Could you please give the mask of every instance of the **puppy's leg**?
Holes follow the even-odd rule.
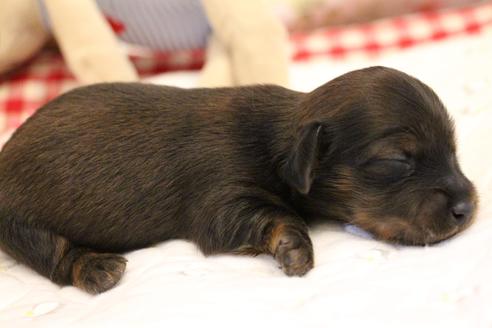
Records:
[[[225,210],[226,215],[218,217],[213,224],[209,225],[205,234],[197,242],[205,254],[227,252],[253,254],[265,253],[273,255],[284,272],[290,276],[301,276],[307,273],[314,265],[312,245],[305,222],[294,213],[279,207],[266,207],[258,208],[257,204],[251,204],[237,203],[236,206],[242,210],[238,211],[234,209]]]
[[[126,261],[123,257],[115,254],[98,253],[89,249],[78,247],[65,238],[43,228],[39,228],[20,219],[9,217],[1,217],[0,222],[0,247],[18,261],[26,264],[39,273],[60,285],[73,285],[93,294],[101,293],[113,287],[120,279],[125,269]]]

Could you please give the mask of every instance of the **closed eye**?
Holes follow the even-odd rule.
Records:
[[[385,179],[398,179],[409,176],[414,172],[414,166],[412,161],[403,156],[397,156],[392,158],[379,158],[371,160],[364,165],[364,171],[371,177]]]

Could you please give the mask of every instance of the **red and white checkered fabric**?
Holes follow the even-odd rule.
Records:
[[[291,37],[292,55],[294,60],[309,60],[316,57],[324,57],[334,60],[341,60],[351,56],[377,56],[387,52],[408,48],[421,44],[445,39],[460,35],[481,33],[486,28],[492,28],[492,0],[478,6],[439,12],[428,12],[382,20],[367,24],[322,29],[308,34],[298,34]],[[45,51],[20,70],[4,77],[0,77],[0,145],[4,142],[1,133],[15,129],[40,106],[65,91],[77,85],[58,52]],[[133,60],[140,74],[146,76],[178,69],[199,69],[203,64],[203,49],[192,52],[154,55],[150,57],[138,57]]]
[[[362,24],[345,27],[339,27],[319,30],[307,35],[293,35],[294,60],[307,60],[317,56],[328,56],[332,58],[341,59],[355,55],[376,56],[384,52],[399,50],[425,43],[438,41],[460,35],[480,33],[484,28],[492,26],[492,0],[481,5],[437,12],[425,12],[382,20],[366,24]]]

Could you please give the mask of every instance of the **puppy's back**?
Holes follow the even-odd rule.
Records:
[[[238,144],[248,144],[258,152],[255,142],[258,137],[251,134],[248,129],[268,131],[268,127],[259,129],[257,125],[270,120],[264,115],[276,115],[264,108],[292,94],[281,88],[263,86],[259,87],[190,90],[152,85],[118,83],[95,85],[77,89],[60,97],[43,107],[20,128],[6,145],[0,156],[0,207],[16,210],[15,216],[30,216],[40,224],[77,243],[97,248],[100,244],[115,250],[137,248],[169,238],[188,238],[181,229],[191,224],[192,218],[201,217],[207,220],[205,204],[214,204],[207,198],[213,185],[220,193],[222,184],[233,184],[234,179],[254,181],[254,170],[264,171],[260,164],[245,159],[246,148]],[[254,94],[266,93],[273,97],[260,96],[255,102]]]

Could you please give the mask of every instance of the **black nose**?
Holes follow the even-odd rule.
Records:
[[[454,220],[458,225],[462,225],[468,222],[471,218],[474,210],[474,206],[471,202],[467,201],[461,201],[457,203],[451,208],[451,213]]]

